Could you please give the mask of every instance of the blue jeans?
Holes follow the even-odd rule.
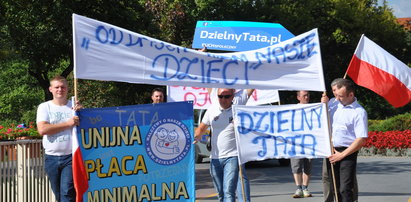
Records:
[[[248,178],[247,174],[246,176],[245,166],[244,165],[246,164],[242,164],[242,173],[244,184],[244,188],[245,192],[246,202],[250,202],[250,186]],[[244,202],[242,192],[242,188],[240,174],[239,177],[237,185],[237,197],[239,202]]]
[[[214,185],[218,193],[218,197],[220,202],[235,202],[235,193],[237,185],[238,179],[239,168],[238,163],[238,157],[234,156],[236,157],[232,157],[217,159],[211,159],[210,168],[210,173],[212,177]]]
[[[49,155],[45,155],[45,171],[49,178],[53,192],[57,201],[62,202],[74,202],[76,198],[76,193],[74,187],[73,177],[72,172],[72,155],[57,156]]]

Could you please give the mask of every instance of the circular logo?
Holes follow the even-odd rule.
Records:
[[[164,119],[154,123],[151,127],[146,138],[146,150],[149,157],[155,162],[162,165],[172,165],[177,163],[181,161],[187,155],[190,150],[191,144],[191,137],[187,127],[183,123],[178,120],[172,119]]]

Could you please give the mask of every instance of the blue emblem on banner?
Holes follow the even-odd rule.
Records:
[[[155,162],[162,165],[172,165],[177,163],[181,161],[187,155],[190,150],[191,144],[191,137],[188,128],[183,123],[178,120],[174,119],[164,119],[157,122],[152,125],[146,138],[146,150],[149,157]]]

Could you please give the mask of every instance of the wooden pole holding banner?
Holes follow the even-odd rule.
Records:
[[[243,172],[242,166],[243,165],[239,164],[239,175],[241,183],[242,194],[241,198],[242,197],[244,202],[246,202],[245,188],[244,187]],[[239,195],[238,197],[240,197]]]
[[[73,106],[75,106],[78,100],[78,91],[77,93],[78,79],[76,78],[73,79],[74,93],[74,101]]]
[[[72,31],[73,49],[73,76],[74,94],[74,101],[73,106],[75,106],[78,100],[78,90],[77,86],[78,82],[76,69],[77,69],[76,50],[76,31],[75,29],[76,27],[74,23],[74,16],[73,14],[72,21],[72,27],[73,27]]]
[[[330,118],[329,113],[328,103],[325,103],[326,107],[327,115],[327,122],[328,126],[329,138],[331,154],[335,153],[334,152],[334,148],[332,142],[332,129],[331,122]],[[338,193],[338,189],[337,191],[336,185],[335,174],[333,164],[330,163],[331,171],[332,175],[332,179],[333,183],[334,191],[336,202],[339,202]],[[326,92],[322,92],[325,94],[326,94]]]

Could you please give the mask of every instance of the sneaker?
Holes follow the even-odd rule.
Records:
[[[304,197],[303,192],[301,189],[297,189],[295,193],[294,193],[292,197],[295,198],[303,198]]]
[[[312,197],[312,194],[307,190],[309,189],[304,189],[303,192],[304,197]]]

